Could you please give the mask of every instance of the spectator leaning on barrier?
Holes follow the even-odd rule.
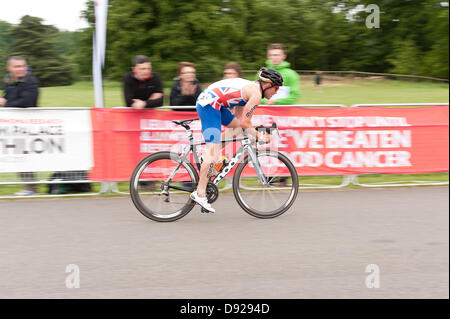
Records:
[[[132,70],[125,75],[123,79],[125,100],[127,107],[132,107],[136,109],[152,108],[162,106],[163,104],[163,86],[162,81],[158,73],[152,71],[152,66],[149,58],[143,55],[136,55],[132,60]]]
[[[194,63],[186,62],[180,62],[178,66],[178,76],[175,80],[174,84],[172,85],[170,97],[170,106],[193,106],[193,109],[173,109],[179,111],[196,111],[195,104],[196,106],[196,101],[202,90],[201,86],[196,77],[196,68]]]
[[[236,62],[229,62],[224,66],[223,73],[223,77],[224,79],[235,78],[242,78],[242,74],[240,65]]]
[[[268,46],[267,51],[267,59],[266,63],[267,67],[277,70],[283,76],[284,82],[283,86],[279,89],[278,93],[269,100],[265,99],[261,100],[263,104],[278,105],[295,104],[300,96],[300,79],[298,73],[291,69],[290,68],[290,63],[284,60],[286,59],[285,49],[283,45],[278,43],[273,43]]]
[[[4,79],[4,96],[0,98],[0,106],[9,107],[20,108],[37,107],[38,96],[39,92],[38,87],[38,81],[28,70],[26,59],[19,56],[13,56],[8,59],[6,69],[8,73]],[[24,189],[16,193],[17,196],[23,196],[32,195],[37,192],[37,184],[25,185]],[[19,175],[24,182],[32,182],[36,180],[34,172],[20,172]]]

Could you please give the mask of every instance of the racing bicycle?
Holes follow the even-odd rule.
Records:
[[[254,217],[263,218],[274,218],[286,212],[295,202],[298,192],[298,176],[294,165],[287,156],[277,151],[265,148],[259,149],[258,144],[244,132],[242,136],[220,141],[224,143],[239,142],[241,146],[230,160],[224,164],[220,171],[209,177],[206,192],[209,204],[215,202],[219,196],[219,184],[233,169],[237,165],[233,175],[232,188],[236,201],[243,210]],[[206,142],[194,143],[194,138],[189,124],[199,119],[176,120],[171,121],[185,129],[189,142],[184,148],[182,152],[161,151],[148,155],[139,162],[133,171],[130,182],[130,192],[132,200],[137,209],[146,217],[155,221],[164,222],[174,221],[183,217],[189,213],[196,204],[189,196],[197,187],[201,163],[200,158],[197,153],[197,148]],[[278,128],[274,122],[270,127],[258,126],[257,130],[270,134]],[[209,212],[202,208],[203,213]],[[191,162],[192,158],[196,165]]]

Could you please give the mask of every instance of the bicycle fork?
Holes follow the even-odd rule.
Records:
[[[257,157],[256,151],[250,146],[250,144],[243,141],[243,146],[239,149],[235,155],[229,162],[227,166],[223,167],[220,173],[214,178],[213,183],[217,186],[220,182],[228,173],[239,161],[242,156],[247,152],[249,154],[250,160],[254,166],[259,180],[263,185],[267,185],[268,183]]]
[[[265,176],[262,168],[257,157],[256,150],[249,146],[247,146],[247,151],[249,155],[251,161],[254,166],[255,169],[258,176],[259,181],[265,186],[268,184],[267,180]]]
[[[180,159],[177,165],[170,175],[163,184],[162,186],[163,188],[160,194],[158,195],[165,195],[166,197],[165,202],[169,202],[170,201],[169,197],[170,195],[168,191],[170,187],[171,188],[182,190],[184,190],[184,187],[169,186],[169,182],[171,181],[175,174],[182,164],[182,163],[186,158],[189,152],[188,153],[188,148],[190,148],[190,144],[189,146],[185,148],[183,152],[179,155],[182,155],[179,157]]]

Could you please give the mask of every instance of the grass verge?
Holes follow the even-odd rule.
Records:
[[[400,183],[420,181],[437,182],[449,182],[449,172],[444,173],[422,174],[381,174],[359,175],[358,180],[362,184]],[[299,178],[300,186],[318,185],[319,186],[331,185],[336,186],[342,184],[342,176],[300,176]],[[14,193],[22,189],[23,185],[0,185],[0,196],[13,196]],[[117,187],[119,191],[126,194],[117,194],[113,193],[103,194],[100,196],[119,196],[128,194],[129,188],[129,182],[118,182]],[[48,185],[39,183],[38,190],[40,194],[47,194],[48,189]],[[100,183],[92,183],[92,193],[99,193],[101,187]],[[350,188],[361,188],[360,186],[352,185],[352,184],[341,189]],[[225,186],[225,182],[223,180],[219,186],[220,188]]]

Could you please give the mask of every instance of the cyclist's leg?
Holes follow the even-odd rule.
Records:
[[[208,105],[204,106],[197,105],[197,112],[201,120],[203,137],[206,143],[206,151],[203,155],[203,162],[201,165],[199,180],[197,191],[198,196],[202,197],[206,197],[206,188],[208,181],[208,174],[211,170],[213,166],[217,161],[220,155],[221,143],[220,145],[221,129],[221,112]]]
[[[231,139],[238,136],[238,135],[242,133],[242,129],[240,125],[240,121],[235,117],[233,116],[232,120],[230,121],[225,125],[226,127],[223,133],[222,134],[222,140]],[[225,150],[225,156],[229,159],[234,156],[234,155],[237,151],[236,146],[237,148],[237,144],[233,144],[232,147],[225,148],[231,142],[225,142],[227,143],[222,143],[221,147],[226,149]],[[232,177],[225,177],[226,183],[230,185],[232,184]],[[231,113],[228,109],[227,110]]]
[[[221,117],[222,125],[226,126],[226,128],[222,134],[221,137],[222,140],[226,139],[230,139],[240,134],[241,132],[240,122],[228,108],[224,108],[222,109],[221,110]],[[222,143],[222,147],[224,147],[229,143]]]
[[[203,154],[203,162],[201,166],[199,177],[199,181],[197,191],[198,196],[202,197],[206,197],[206,189],[209,178],[211,175],[213,166],[218,160],[220,152],[221,147],[220,143],[206,143],[206,153]]]

